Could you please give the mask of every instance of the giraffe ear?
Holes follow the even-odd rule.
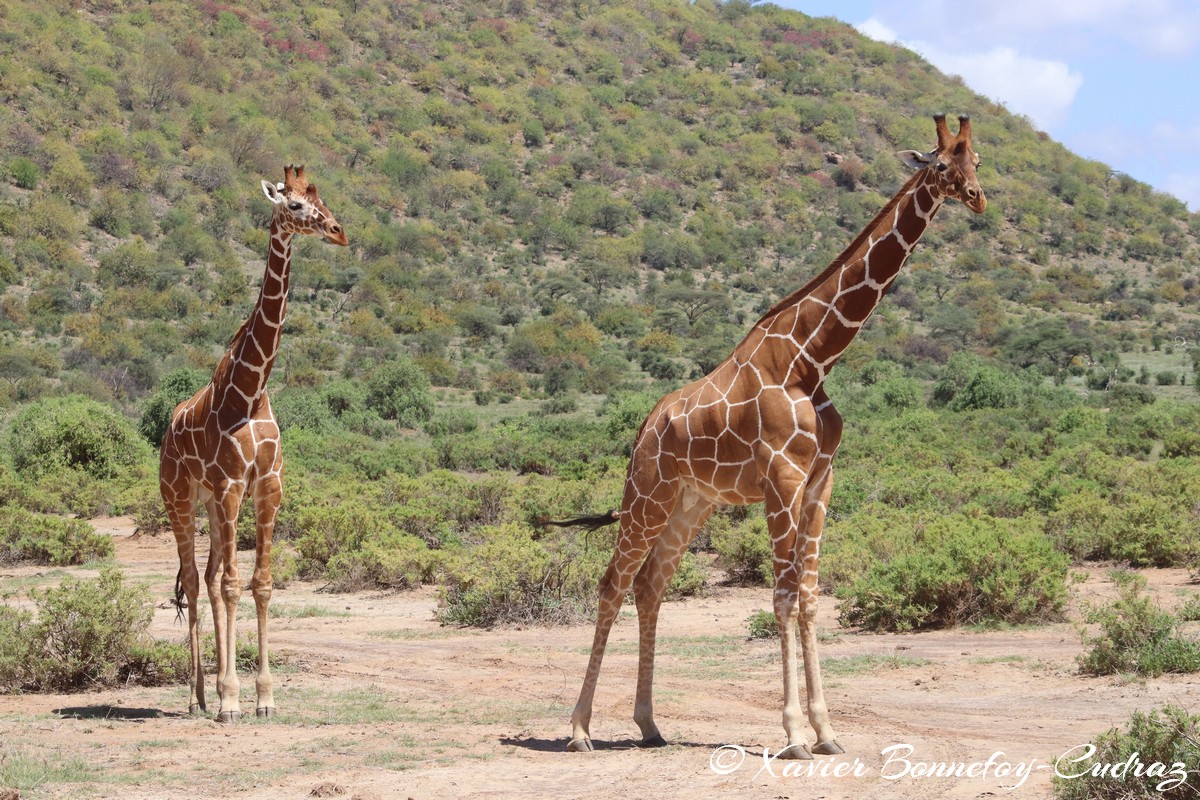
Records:
[[[905,150],[897,153],[903,163],[911,169],[916,170],[922,169],[932,163],[933,155],[914,150]]]
[[[284,199],[282,186],[278,186],[264,179],[261,183],[264,194],[273,204],[278,204],[282,203]]]

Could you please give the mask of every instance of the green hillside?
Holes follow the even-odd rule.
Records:
[[[288,457],[288,487],[279,529],[303,574],[323,574],[342,586],[446,581],[471,614],[495,563],[548,571],[521,584],[536,617],[595,576],[568,569],[584,540],[531,533],[534,519],[616,504],[628,445],[654,397],[720,362],[760,312],[823,268],[905,180],[895,150],[934,147],[932,113],[971,114],[989,209],[977,217],[954,203],[943,209],[890,296],[834,373],[829,392],[848,419],[830,522],[848,548],[830,570],[846,586],[877,560],[882,535],[918,542],[931,521],[1001,539],[1050,541],[1074,558],[1110,558],[1137,564],[1199,563],[1194,498],[1200,490],[1196,363],[1200,355],[1200,218],[1175,199],[1072,153],[907,50],[868,40],[843,23],[747,2],[380,2],[12,2],[0,5],[0,438],[0,502],[55,514],[135,513],[146,528],[160,523],[151,446],[174,402],[203,382],[251,306],[266,256],[268,208],[258,181],[282,179],[283,164],[301,162],[351,239],[349,249],[302,242],[293,261],[292,305],[271,387]],[[744,528],[740,516],[719,515],[706,548]]]
[[[1055,374],[1081,355],[1116,366],[1115,352],[1200,336],[1196,313],[1199,219],[1176,200],[1079,158],[906,50],[870,41],[839,22],[743,3],[662,2],[270,4],[168,3],[7,4],[0,14],[0,233],[6,405],[67,387],[133,407],[175,365],[208,368],[249,308],[265,255],[267,206],[257,186],[263,176],[278,181],[283,163],[304,162],[353,240],[348,253],[309,244],[298,253],[292,316],[275,386],[314,385],[330,375],[357,376],[391,353],[416,355],[435,383],[518,394],[592,392],[650,377],[674,381],[711,367],[741,335],[754,314],[822,268],[903,181],[894,150],[932,147],[930,114],[940,110],[973,115],[990,211],[978,220],[954,207],[942,213],[874,330],[855,350],[936,363],[963,347]],[[1060,352],[1045,352],[1045,336],[1059,337]]]

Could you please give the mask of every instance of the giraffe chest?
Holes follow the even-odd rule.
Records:
[[[278,427],[272,417],[250,419],[228,430],[222,430],[211,414],[189,426],[186,419],[177,419],[164,442],[164,458],[177,460],[192,482],[203,492],[220,494],[222,488],[234,485],[245,487],[267,472],[278,472],[282,465]]]

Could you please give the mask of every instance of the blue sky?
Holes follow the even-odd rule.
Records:
[[[974,90],[1031,119],[1035,125],[1079,155],[1096,159],[1185,201],[1192,211],[1200,211],[1200,2],[1193,0],[828,0],[773,0],[776,4],[815,16],[834,16],[876,39],[897,42],[917,51],[944,72],[959,75]]]

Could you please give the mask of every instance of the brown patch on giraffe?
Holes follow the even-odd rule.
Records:
[[[715,467],[717,459],[718,445],[717,439],[712,436],[697,437],[693,436],[689,442],[686,462],[694,465],[697,462],[706,462],[712,465],[708,468],[710,473]]]
[[[870,315],[872,309],[878,304],[881,294],[881,290],[864,283],[855,288],[844,292],[838,298],[837,304],[842,310],[840,315],[835,315],[838,325],[844,319],[851,323],[860,324]]]
[[[739,433],[726,429],[716,439],[716,459],[725,464],[739,464],[749,459],[752,454],[750,445],[745,442]]]
[[[876,242],[869,252],[867,277],[878,284],[884,283],[897,273],[895,264],[907,257],[908,252],[899,239],[894,231]],[[919,235],[917,231],[909,230],[910,234]],[[906,236],[905,241],[912,242]],[[904,230],[899,234],[904,237]]]
[[[916,207],[922,216],[929,216],[936,207],[936,203],[934,199],[933,195],[928,186],[923,186],[918,189],[914,196],[914,200]],[[918,235],[915,221],[910,223],[910,227],[913,237]],[[905,229],[902,225],[900,229],[906,240],[911,243],[915,240],[909,238]]]

